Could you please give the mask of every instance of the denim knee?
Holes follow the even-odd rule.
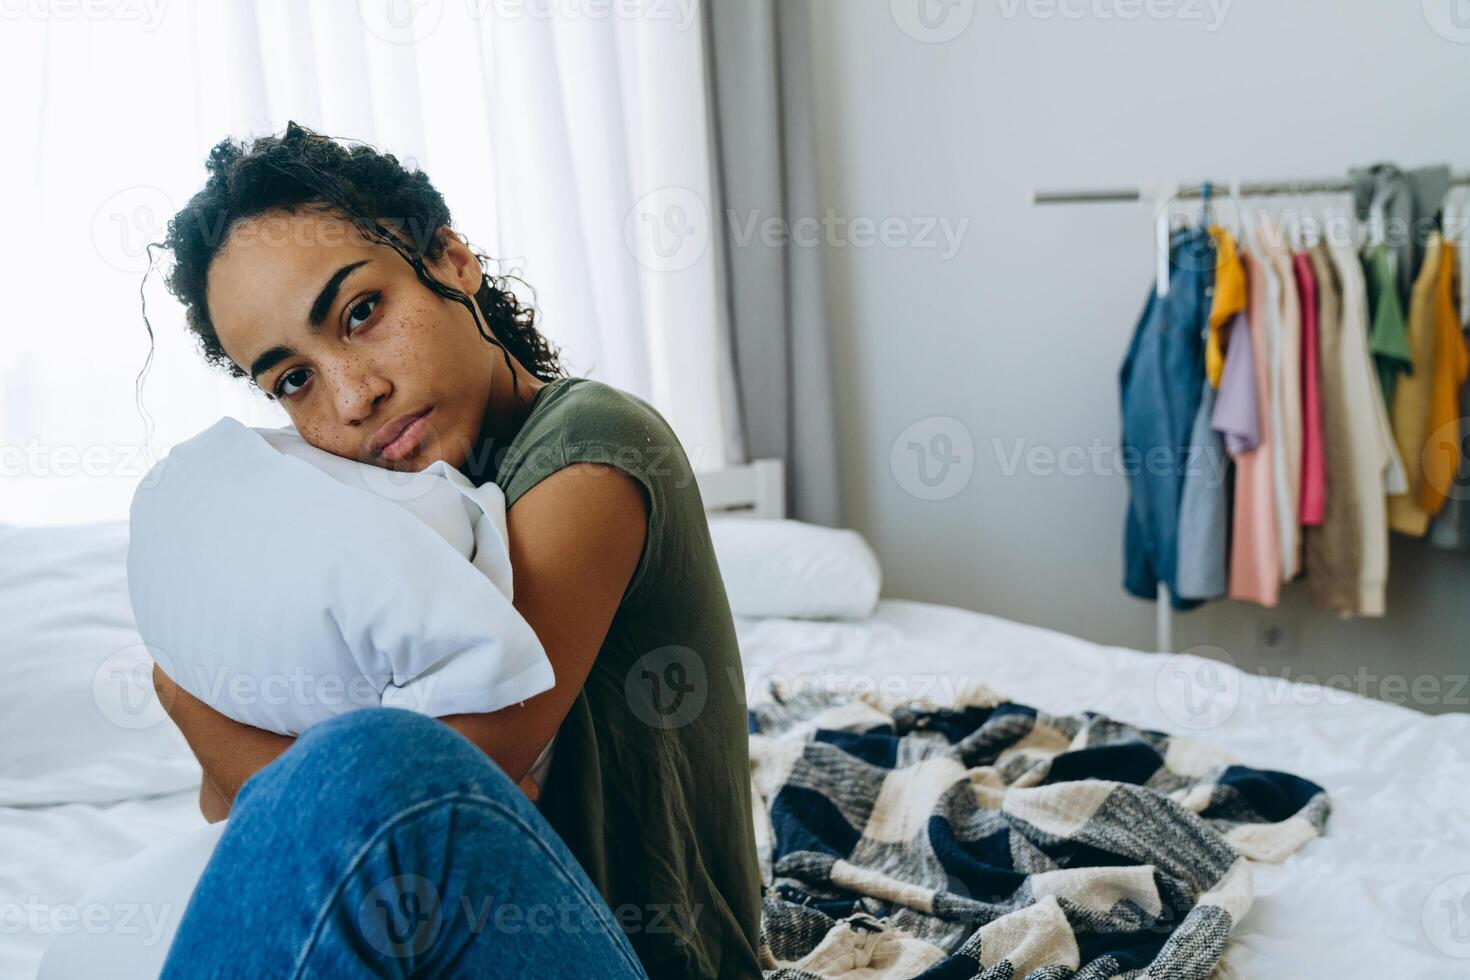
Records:
[[[312,726],[297,739],[300,744],[309,745],[319,742],[329,742],[336,751],[370,751],[387,749],[394,745],[413,744],[455,734],[440,722],[423,714],[402,708],[377,706],[354,709]]]
[[[272,793],[290,792],[318,800],[319,804],[341,807],[394,805],[405,806],[431,797],[461,793],[497,798],[520,791],[483,751],[439,720],[406,709],[391,707],[359,708],[311,727],[278,759],[241,788],[241,802],[257,781],[271,784]]]

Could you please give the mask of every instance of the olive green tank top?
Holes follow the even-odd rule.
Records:
[[[644,548],[587,680],[557,734],[550,769],[537,804],[603,895],[651,978],[758,978],[760,883],[752,819],[743,674],[734,625],[710,538],[701,496],[686,454],[663,416],[637,397],[591,379],[564,378],[542,386],[521,429],[499,457],[493,478],[512,509],[520,496],[561,467],[580,462],[611,464],[641,483],[650,505]]]

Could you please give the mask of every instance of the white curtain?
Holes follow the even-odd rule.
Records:
[[[246,385],[205,367],[162,280],[168,256],[154,248],[155,268],[143,284],[148,242],[162,241],[166,220],[202,185],[204,156],[216,140],[279,133],[290,119],[327,134],[366,142],[424,170],[449,201],[457,231],[532,287],[542,328],[562,349],[569,371],[612,384],[650,401],[673,425],[696,469],[716,468],[741,457],[727,340],[721,335],[711,230],[711,174],[703,44],[697,0],[366,0],[342,3],[242,0],[219,4],[139,4],[66,7],[75,16],[27,14],[0,24],[1,131],[0,184],[10,193],[9,226],[0,239],[5,298],[0,327],[0,522],[35,524],[125,518],[132,490],[152,459],[226,413],[258,426],[285,424],[278,409]],[[134,383],[150,348],[140,306],[140,286],[157,344],[143,389],[143,415],[134,403]]]

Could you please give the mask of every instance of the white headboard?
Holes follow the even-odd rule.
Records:
[[[769,519],[785,518],[784,467],[782,459],[759,459],[743,465],[695,473],[700,492],[707,515],[728,514]]]

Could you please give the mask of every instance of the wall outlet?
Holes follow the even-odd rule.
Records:
[[[1255,651],[1258,656],[1277,658],[1288,658],[1296,656],[1299,648],[1297,624],[1293,621],[1275,617],[1264,617],[1255,622]]]

